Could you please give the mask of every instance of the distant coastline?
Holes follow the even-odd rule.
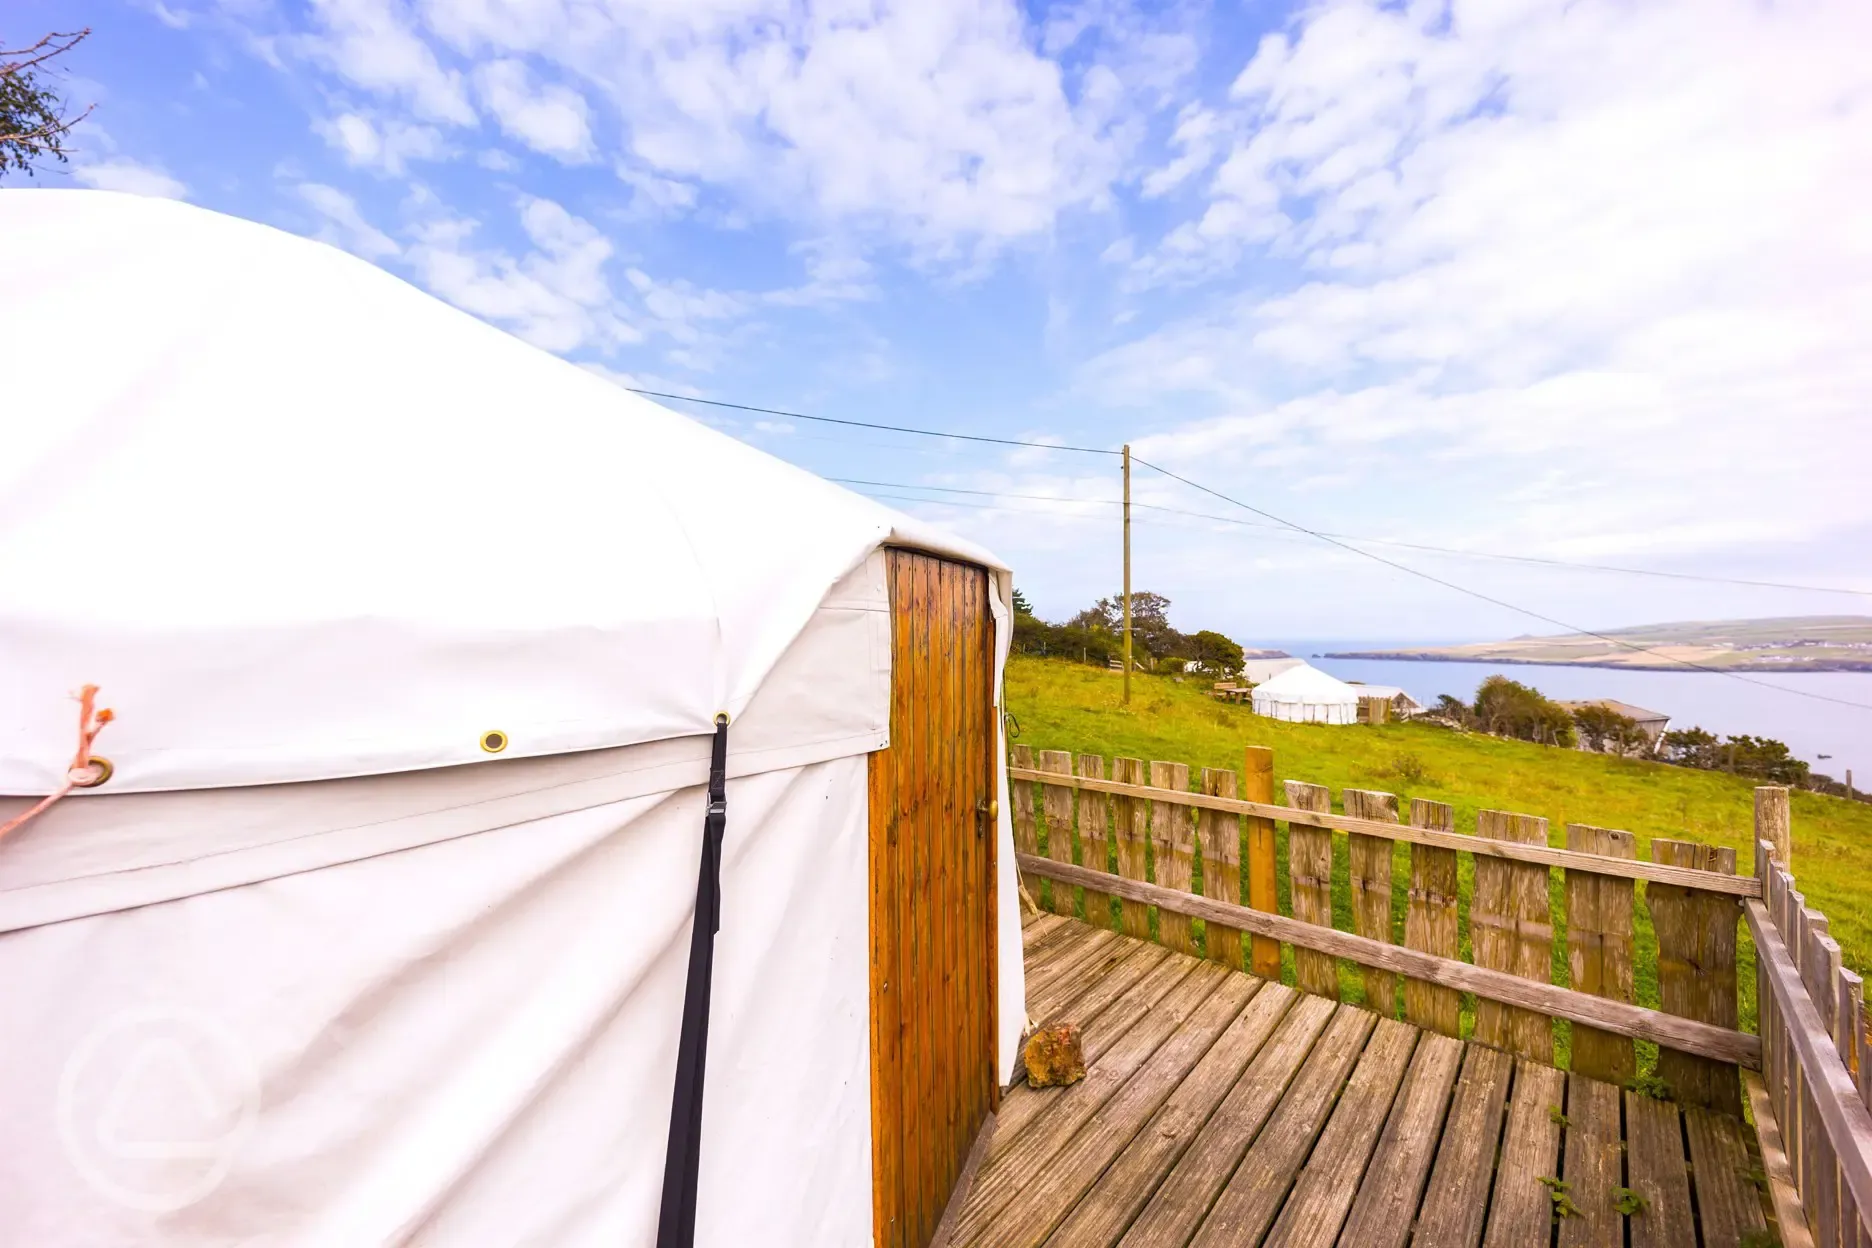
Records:
[[[1714,673],[1736,672],[1757,673],[1815,673],[1872,672],[1872,660],[1840,659],[1794,659],[1782,662],[1743,662],[1693,666],[1688,663],[1657,662],[1638,659],[1617,662],[1592,659],[1544,658],[1522,658],[1491,654],[1467,654],[1436,650],[1378,650],[1324,653],[1323,658],[1508,665],[1597,668],[1614,670],[1680,672],[1705,670]]]

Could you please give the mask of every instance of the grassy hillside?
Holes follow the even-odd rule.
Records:
[[[1281,723],[1209,699],[1204,683],[1137,674],[1129,707],[1120,700],[1121,675],[1067,661],[1013,657],[1007,671],[1007,706],[1019,724],[1018,742],[1039,749],[1064,749],[1239,769],[1245,744],[1273,748],[1276,781],[1303,780],[1331,787],[1337,808],[1345,787],[1376,789],[1450,803],[1460,831],[1474,831],[1477,811],[1493,807],[1547,818],[1552,844],[1562,846],[1568,821],[1625,829],[1635,834],[1640,859],[1649,859],[1651,837],[1667,837],[1735,847],[1741,873],[1752,873],[1753,785],[1746,779],[1408,724],[1334,727]],[[1865,975],[1872,965],[1872,806],[1799,792],[1793,795],[1794,869],[1808,902],[1828,915],[1848,964]],[[1655,942],[1641,895],[1637,913],[1640,1004],[1656,1006]],[[1740,977],[1745,1028],[1754,1028],[1753,954],[1744,929]],[[1339,927],[1351,929],[1343,840],[1336,863],[1335,902]],[[1393,908],[1400,942],[1409,850],[1400,845]],[[1464,856],[1462,915],[1465,958],[1473,861]],[[1555,982],[1567,982],[1563,926],[1556,931]],[[1284,827],[1279,844],[1282,909],[1289,907]],[[1346,999],[1358,999],[1357,980],[1348,973],[1341,980]],[[1556,905],[1561,901],[1561,872],[1552,879]]]

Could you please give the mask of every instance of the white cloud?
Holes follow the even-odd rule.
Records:
[[[511,137],[563,162],[606,159],[633,190],[633,211],[645,217],[686,213],[706,187],[737,201],[729,213],[801,223],[814,235],[834,227],[872,243],[905,246],[923,262],[953,256],[973,264],[1013,240],[1043,236],[1069,211],[1104,209],[1148,118],[1195,66],[1198,44],[1180,25],[1141,17],[1124,4],[1081,4],[1036,26],[1015,0],[698,0],[676,5],[663,0],[314,0],[304,31],[283,8],[246,24],[285,23],[252,39],[256,51],[285,47],[322,64],[383,108],[401,106],[428,125],[475,125],[477,105]],[[595,123],[607,109],[617,120],[615,146],[601,150]]]
[[[618,178],[632,189],[631,215],[638,219],[677,217],[694,208],[698,197],[697,189],[693,184],[668,178],[621,163],[616,170]]]
[[[316,236],[372,261],[377,261],[400,254],[401,249],[395,241],[367,221],[352,197],[336,188],[319,183],[303,182],[295,188],[302,200],[320,214],[321,224]]]
[[[188,186],[157,167],[124,157],[111,157],[101,160],[74,164],[73,175],[84,185],[97,189],[117,191],[147,196],[175,199],[188,199]]]
[[[378,118],[356,112],[346,112],[335,117],[316,121],[313,129],[354,167],[370,168],[390,176],[405,174],[408,162],[416,160],[439,161],[452,153],[440,130],[432,126],[416,124],[394,116]]]
[[[1418,536],[1447,542],[1491,544],[1566,554],[1715,550],[1762,542],[1810,543],[1872,524],[1872,496],[1856,484],[1857,466],[1872,456],[1872,377],[1858,327],[1872,322],[1872,236],[1861,207],[1872,197],[1872,99],[1856,49],[1872,45],[1872,9],[1850,5],[1763,6],[1741,0],[1580,1],[1565,7],[1456,4],[1446,20],[1435,6],[1321,5],[1255,52],[1209,131],[1206,163],[1194,142],[1144,186],[1183,184],[1207,168],[1201,204],[1133,263],[1135,281],[1235,282],[1213,312],[1181,319],[1097,359],[1083,385],[1125,403],[1187,409],[1196,393],[1214,414],[1142,442],[1143,453],[1275,498],[1302,476],[1332,471],[1355,483],[1331,507],[1413,518]]]
[[[545,350],[566,353],[591,349],[603,351],[643,340],[642,332],[631,323],[605,272],[614,248],[592,225],[550,200],[528,197],[519,204],[521,224],[534,249],[517,258],[502,249],[474,247],[475,221],[441,216],[417,226],[407,257],[418,278],[432,291],[467,311],[501,325]]]
[[[540,152],[570,164],[592,160],[593,147],[586,102],[578,92],[559,84],[535,85],[523,61],[506,59],[480,65],[475,72],[475,84],[483,103],[505,133]]]
[[[310,0],[318,30],[303,41],[304,48],[355,86],[406,101],[420,119],[463,126],[476,121],[459,72],[443,66],[429,45],[404,19],[401,6],[390,0]]]
[[[762,297],[767,304],[791,307],[807,307],[873,299],[879,294],[873,266],[865,259],[838,240],[828,238],[797,243],[789,250],[805,258],[806,281],[796,286],[766,292]]]

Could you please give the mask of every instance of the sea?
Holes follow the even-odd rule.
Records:
[[[1699,726],[1720,736],[1748,734],[1780,740],[1817,771],[1843,781],[1851,768],[1856,789],[1872,789],[1872,672],[1806,673],[1740,673],[1734,676],[1696,671],[1640,671],[1582,666],[1324,658],[1327,652],[1387,649],[1426,644],[1331,640],[1302,640],[1259,643],[1288,652],[1343,680],[1398,686],[1428,706],[1444,693],[1470,702],[1478,685],[1489,675],[1500,674],[1537,688],[1548,697],[1564,700],[1614,699],[1669,715],[1672,729]]]

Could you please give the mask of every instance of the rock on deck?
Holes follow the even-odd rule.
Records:
[[[1058,916],[1043,915],[1024,924],[1029,1010],[1035,1021],[1070,1020],[1083,1026],[1088,1076],[1070,1088],[1037,1090],[1019,1084],[1006,1095],[968,1186],[951,1209],[949,1248],[1272,1245],[1422,1246],[1671,1245],[1737,1248],[1766,1227],[1752,1133],[1734,1119],[1651,1099],[1444,1036]]]

